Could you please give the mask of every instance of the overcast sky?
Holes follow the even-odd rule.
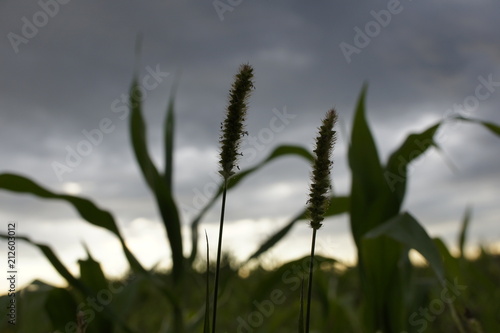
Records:
[[[250,63],[255,69],[255,88],[250,101],[247,130],[257,141],[247,141],[241,167],[255,165],[280,143],[297,144],[310,148],[321,118],[334,105],[340,114],[333,178],[336,193],[349,194],[350,178],[346,162],[347,144],[356,99],[364,82],[369,82],[367,113],[383,162],[410,132],[421,130],[455,113],[500,123],[500,34],[500,3],[492,1],[407,1],[333,2],[220,0],[216,1],[70,1],[64,0],[20,1],[8,0],[0,2],[0,172],[17,172],[55,191],[77,193],[91,198],[102,207],[113,212],[131,248],[148,268],[158,262],[168,266],[169,252],[162,224],[133,156],[128,133],[128,113],[122,98],[126,97],[135,67],[134,43],[138,32],[144,36],[138,75],[146,92],[144,113],[147,121],[150,150],[159,167],[163,168],[162,127],[169,91],[177,76],[180,82],[176,97],[175,193],[185,223],[186,253],[190,251],[188,223],[200,196],[214,181],[217,164],[219,130],[234,74],[241,63]],[[412,167],[405,209],[415,215],[433,236],[443,237],[454,246],[460,218],[468,205],[474,208],[470,245],[490,244],[499,240],[500,139],[476,125],[447,125],[438,135],[446,157],[430,151]],[[304,207],[307,198],[309,166],[298,158],[285,158],[261,170],[228,196],[224,248],[243,259],[274,231]],[[75,273],[77,259],[85,257],[82,242],[86,243],[94,257],[102,262],[108,275],[117,276],[127,267],[117,241],[107,232],[84,223],[69,205],[1,191],[0,196],[0,223],[5,233],[8,221],[18,221],[18,233],[50,245]],[[318,252],[351,261],[355,256],[346,216],[327,221],[318,238]],[[38,251],[25,243],[18,243],[20,284],[39,278],[56,283],[63,281]],[[267,262],[286,260],[307,254],[310,231],[305,222],[297,225],[286,240],[263,258]],[[54,172],[54,165],[66,164],[68,151],[84,148],[85,133],[101,127],[105,134],[69,172]],[[219,209],[217,205],[203,221],[212,243],[216,242]]]

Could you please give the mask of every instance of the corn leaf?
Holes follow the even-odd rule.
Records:
[[[389,219],[397,215],[399,211],[399,206],[397,197],[390,189],[384,177],[384,169],[380,162],[376,146],[365,116],[365,100],[367,87],[364,86],[357,103],[351,136],[348,158],[351,171],[350,223],[352,234],[358,249],[358,258],[364,296],[364,302],[363,321],[366,331],[398,331],[402,329],[399,325],[399,321],[389,321],[385,318],[392,316],[399,318],[404,315],[400,313],[388,313],[390,309],[403,310],[402,299],[397,295],[396,288],[402,284],[397,281],[398,272],[397,266],[400,259],[402,249],[400,244],[391,239],[365,239],[364,235],[372,229],[382,224]]]
[[[498,136],[500,136],[500,126],[496,124],[490,122],[479,120],[480,119],[461,117],[463,116],[459,116],[454,118],[463,121],[477,123],[483,125],[483,126],[494,134]]]
[[[175,111],[174,107],[175,103],[175,98],[174,98],[177,85],[175,84],[172,88],[170,94],[170,98],[168,103],[164,129],[165,150],[164,154],[165,158],[165,170],[164,175],[166,186],[169,192],[173,194],[173,186],[172,182],[173,172],[173,161],[174,145],[175,123]]]
[[[433,241],[422,226],[420,224],[413,216],[406,212],[391,219],[385,223],[375,228],[365,235],[365,238],[370,239],[376,238],[382,236],[386,236],[395,240],[405,245],[405,247],[414,249],[420,253],[426,259],[440,281],[444,283],[445,277],[445,271],[440,254]]]
[[[87,199],[70,195],[60,194],[54,193],[44,188],[27,178],[19,175],[6,173],[0,175],[0,189],[3,189],[14,192],[31,194],[41,198],[61,200],[65,201],[72,205],[83,219],[96,226],[101,227],[110,231],[119,238],[122,248],[131,267],[134,272],[145,272],[143,267],[128,248],[116,224],[112,215],[107,211],[100,209],[91,201]]]
[[[141,170],[149,187],[153,193],[164,224],[172,253],[173,269],[174,280],[178,281],[183,273],[183,261],[184,263],[181,229],[181,224],[177,208],[172,193],[167,187],[165,183],[165,179],[161,176],[149,155],[147,147],[146,132],[146,126],[142,114],[141,102],[142,98],[137,80],[134,80],[131,89],[130,98],[130,102],[132,110],[130,124],[132,144],[135,155]]]
[[[435,246],[439,253],[445,269],[446,277],[452,279],[458,277],[462,275],[460,264],[460,261],[452,255],[443,240],[439,238],[435,238],[433,241]]]
[[[348,154],[349,163],[352,173],[351,196],[351,226],[355,242],[359,243],[364,234],[375,227],[380,224],[392,215],[396,215],[398,211],[398,206],[394,205],[395,201],[385,180],[383,167],[380,162],[376,146],[365,116],[366,85],[360,95],[356,109],[352,133],[351,142]]]
[[[398,204],[398,210],[400,209],[403,201],[406,189],[408,174],[408,165],[414,160],[426,152],[427,149],[432,146],[438,147],[433,138],[441,123],[437,123],[421,133],[409,135],[401,146],[392,153],[389,158],[384,172],[384,176],[391,191],[395,192]]]

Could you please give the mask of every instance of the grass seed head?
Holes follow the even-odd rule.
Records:
[[[333,129],[337,119],[337,114],[334,108],[327,112],[325,117],[319,130],[314,151],[315,155],[315,159],[313,163],[312,180],[310,190],[308,211],[311,227],[317,230],[322,226],[322,222],[324,218],[324,214],[328,207],[329,200],[328,195],[331,188],[330,173],[332,165],[331,156],[334,144],[336,140],[336,133]]]
[[[249,64],[245,64],[240,67],[239,72],[236,76],[229,97],[230,98],[225,120],[222,124],[222,133],[220,139],[221,148],[220,157],[220,163],[221,169],[219,172],[226,180],[234,174],[233,170],[237,161],[238,156],[242,155],[238,151],[241,142],[241,138],[245,133],[243,124],[246,116],[248,98],[253,87],[253,69]]]

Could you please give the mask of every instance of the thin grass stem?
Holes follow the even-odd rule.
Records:
[[[226,202],[227,184],[227,180],[228,179],[224,178],[222,198],[221,217],[220,219],[219,234],[217,253],[216,266],[215,282],[214,289],[213,312],[212,325],[212,333],[215,333],[216,328],[217,306],[219,283],[220,268],[222,247],[222,243],[223,229],[225,208]]]
[[[314,266],[315,245],[316,241],[316,233],[317,229],[313,229],[312,239],[311,246],[310,262],[309,269],[308,290],[307,297],[307,306],[306,310],[305,329],[305,333],[309,333],[310,321],[310,314],[312,295],[313,274]]]
[[[210,279],[210,268],[209,249],[210,251],[209,245],[209,241],[208,236],[206,231],[205,229],[206,247],[206,286],[205,305],[205,309],[204,328],[203,333],[210,333]]]

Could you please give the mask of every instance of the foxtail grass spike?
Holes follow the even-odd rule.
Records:
[[[212,325],[212,333],[216,333],[217,307],[220,267],[222,248],[222,241],[225,209],[228,180],[234,173],[234,169],[238,156],[242,154],[238,152],[242,137],[245,133],[243,123],[245,119],[247,108],[247,100],[253,87],[253,69],[249,64],[245,64],[240,67],[239,72],[235,77],[235,81],[230,92],[230,99],[225,119],[221,126],[222,132],[220,140],[221,145],[220,164],[221,168],[219,172],[223,178],[223,184],[222,203],[219,229],[214,290]]]
[[[308,210],[310,225],[313,229],[318,230],[322,225],[325,211],[327,210],[329,201],[328,196],[331,187],[330,174],[332,163],[331,158],[331,154],[336,138],[336,133],[333,129],[337,119],[337,115],[336,110],[332,109],[327,112],[322,124],[319,129],[319,133],[316,139],[316,145],[314,151],[316,157],[313,164],[312,181],[310,188],[309,202]]]
[[[305,332],[309,333],[312,292],[312,288],[314,265],[314,256],[317,230],[321,228],[322,224],[329,200],[328,196],[331,187],[330,174],[332,163],[331,158],[331,154],[336,138],[336,133],[333,129],[337,119],[337,115],[336,110],[332,109],[327,112],[319,129],[319,133],[316,139],[316,145],[314,150],[315,156],[312,174],[312,183],[310,189],[308,212],[310,221],[310,225],[313,229],[311,248],[307,300],[305,324]]]
[[[253,69],[249,64],[245,64],[240,67],[239,72],[236,76],[235,81],[230,92],[230,99],[225,120],[222,124],[222,132],[220,140],[221,145],[220,160],[220,169],[219,173],[226,179],[230,178],[234,173],[234,169],[237,159],[240,154],[238,151],[241,141],[241,139],[245,132],[243,123],[246,117],[247,105],[247,100],[253,87]]]

